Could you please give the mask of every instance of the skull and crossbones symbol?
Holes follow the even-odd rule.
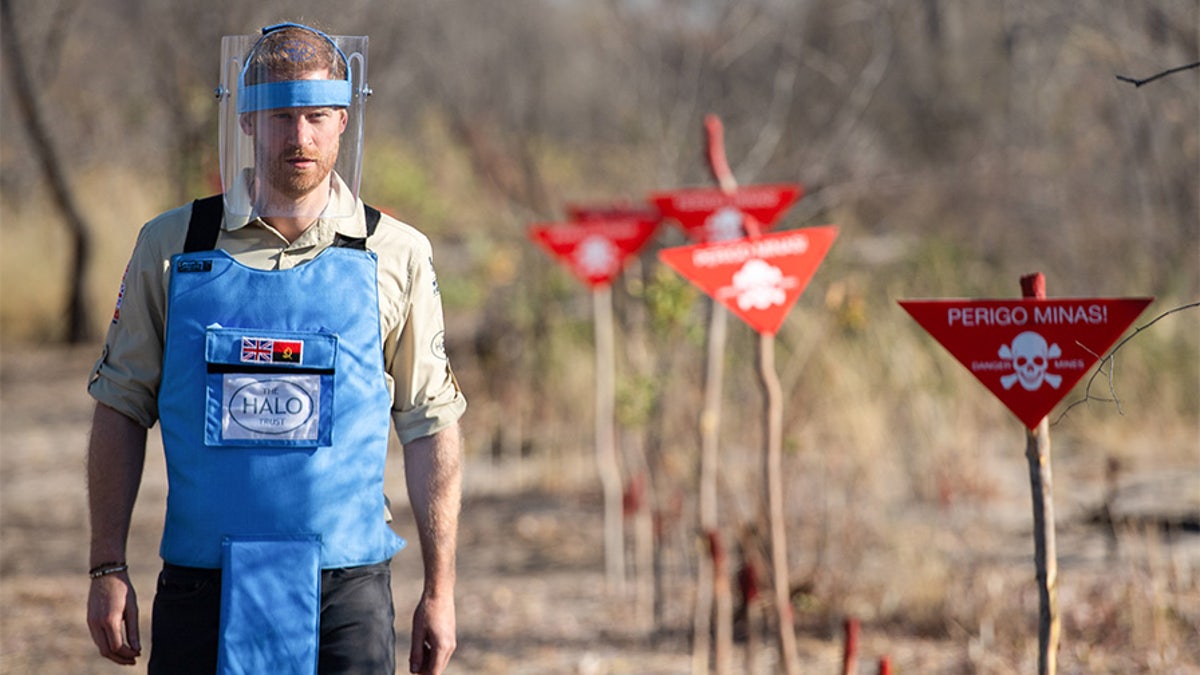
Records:
[[[718,290],[718,298],[736,297],[737,306],[741,310],[765,310],[777,305],[782,306],[787,302],[787,290],[795,287],[798,283],[795,277],[784,276],[781,269],[761,259],[749,259],[732,278],[732,285]]]
[[[582,273],[588,276],[603,276],[611,273],[620,262],[616,246],[605,237],[597,235],[590,235],[580,243],[575,253],[574,260],[577,267]]]
[[[1011,361],[1014,369],[1013,373],[1001,377],[1001,384],[1007,391],[1018,381],[1025,390],[1032,391],[1039,389],[1044,381],[1057,390],[1062,381],[1062,376],[1047,372],[1049,361],[1063,355],[1058,344],[1048,344],[1044,337],[1032,331],[1026,331],[1016,336],[1011,345],[1002,345],[999,350],[1000,358]]]

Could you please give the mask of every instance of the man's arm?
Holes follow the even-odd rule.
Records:
[[[443,672],[456,646],[456,620],[454,598],[458,520],[461,502],[461,440],[459,427],[455,424],[432,435],[416,439],[404,445],[406,482],[410,502],[417,524],[424,567],[424,584],[422,596],[413,618],[413,630],[409,672],[436,675]]]
[[[147,430],[129,417],[103,404],[96,404],[88,453],[87,480],[91,529],[90,566],[125,561],[126,545],[133,507],[140,485],[145,455]],[[136,594],[126,571],[93,578],[89,592],[87,620],[92,639],[103,656],[119,664],[133,665],[141,652]]]

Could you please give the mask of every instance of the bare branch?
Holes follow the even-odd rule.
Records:
[[[0,0],[0,42],[3,48],[5,70],[11,80],[16,100],[26,132],[34,149],[41,171],[71,238],[72,248],[68,279],[70,284],[66,311],[67,317],[67,341],[72,344],[83,344],[92,338],[91,315],[84,286],[92,250],[91,228],[86,221],[66,172],[66,168],[55,145],[48,118],[38,97],[39,90],[31,75],[30,67],[25,58],[26,53],[18,42],[19,32],[10,0]]]
[[[773,95],[767,110],[766,119],[747,157],[741,164],[738,172],[748,183],[753,181],[761,172],[777,149],[786,129],[786,116],[794,97],[797,68],[794,63],[789,61],[784,63],[776,73],[774,79]]]
[[[1057,424],[1062,421],[1071,410],[1077,406],[1092,400],[1108,403],[1115,403],[1119,414],[1123,414],[1120,407],[1120,402],[1116,395],[1113,375],[1116,352],[1141,332],[1167,316],[1188,309],[1200,307],[1200,300],[1171,309],[1159,315],[1146,324],[1136,328],[1134,332],[1119,341],[1098,364],[1096,370],[1088,380],[1083,397],[1069,404],[1056,419],[1053,424]],[[1112,398],[1105,398],[1092,396],[1091,391],[1093,385],[1098,376],[1102,373],[1106,375],[1109,391]],[[1107,363],[1108,368],[1106,373],[1105,368]]]
[[[1200,61],[1193,63],[1168,69],[1159,73],[1144,79],[1137,79],[1126,76],[1118,75],[1115,77],[1119,80],[1131,83],[1138,87],[1174,73],[1194,68],[1200,67]]]
[[[859,72],[842,106],[829,120],[829,126],[834,127],[829,134],[830,142],[825,145],[822,156],[814,162],[818,165],[825,164],[833,153],[842,151],[866,116],[866,110],[879,90],[890,67],[896,51],[896,42],[892,19],[886,8],[879,8],[871,18],[873,38],[871,52],[868,60]]]

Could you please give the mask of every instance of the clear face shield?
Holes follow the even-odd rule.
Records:
[[[243,217],[348,217],[354,214],[361,179],[364,102],[370,91],[366,84],[367,36],[331,36],[299,24],[281,24],[264,28],[261,35],[226,36],[222,40],[221,85],[217,91],[220,103],[220,169],[226,209],[230,214]]]

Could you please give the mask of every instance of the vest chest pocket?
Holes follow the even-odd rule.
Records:
[[[339,338],[334,334],[228,328],[214,326],[206,329],[205,356],[207,366],[206,389],[205,444],[209,446],[242,447],[317,448],[331,445],[334,397],[335,365]]]

